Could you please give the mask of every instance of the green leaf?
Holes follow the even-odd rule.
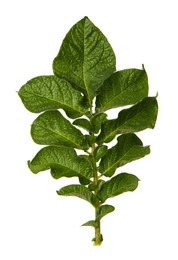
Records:
[[[28,165],[30,169],[33,173],[38,173],[38,172],[46,170],[51,169],[51,173],[53,178],[57,179],[63,177],[63,176],[68,177],[72,177],[76,176],[79,177],[83,177],[89,180],[93,175],[92,167],[90,162],[84,158],[82,158],[78,156],[73,148],[62,146],[61,147],[57,146],[49,146],[40,150],[37,154],[32,160],[33,161],[28,161]]]
[[[85,200],[89,202],[93,205],[94,205],[95,201],[95,197],[93,193],[86,187],[82,185],[77,185],[73,184],[75,185],[69,185],[62,188],[58,191],[57,192],[58,195],[71,196],[75,196]]]
[[[131,133],[132,134],[125,134],[118,137],[118,141],[116,145],[107,151],[107,153],[102,158],[100,162],[99,169],[100,173],[101,173],[106,176],[112,176],[118,167],[120,167],[130,162],[141,158],[150,153],[150,149],[149,146],[143,146],[142,142],[135,134]]]
[[[91,121],[89,121],[86,119],[81,118],[80,120],[80,118],[75,120],[74,120],[73,124],[77,126],[81,127],[89,132],[92,130],[92,126],[90,122]]]
[[[99,220],[108,214],[114,211],[116,209],[111,205],[102,205],[101,207],[100,205],[99,213],[97,217],[97,220]]]
[[[97,187],[96,184],[94,184],[93,182],[89,184],[88,187],[90,191],[94,191],[96,188]]]
[[[84,105],[84,99],[80,92],[72,88],[72,87],[67,81],[58,78],[54,76],[40,76],[30,80],[26,84],[22,86],[18,93],[25,107],[30,111],[35,113],[39,113],[48,110],[52,110],[61,108],[64,109],[67,115],[72,118],[79,117],[88,112],[88,106],[86,101]]]
[[[64,118],[60,112],[56,110],[57,111],[47,111],[42,114],[36,118],[33,123],[31,127],[31,134],[34,141],[35,142],[39,144],[50,145],[62,145],[72,147],[79,149],[85,149],[85,138],[83,134],[76,128],[66,119]]]
[[[97,190],[99,191],[104,183],[105,183],[105,181],[101,179],[99,179],[97,185]]]
[[[64,39],[58,54],[53,63],[53,68],[54,74],[61,78],[65,79],[69,82],[76,88],[86,94],[90,104],[91,105],[93,97],[97,94],[97,91],[104,81],[106,79],[115,71],[115,65],[116,61],[114,52],[108,41],[101,31],[87,18],[89,17],[85,17],[75,24],[69,31]]]
[[[96,221],[92,220],[89,221],[81,225],[84,226],[91,226],[95,228],[96,226],[97,228],[98,223]]]
[[[88,178],[83,177],[79,177],[79,180],[80,184],[85,185],[89,185],[87,184],[91,185],[91,180],[86,179]],[[91,162],[88,155],[81,154],[80,156],[79,154],[79,158],[83,158],[88,161],[89,164],[91,164]]]
[[[101,128],[101,132],[96,140],[97,143],[109,142],[113,140],[113,139],[117,134],[138,132],[148,128],[154,128],[157,117],[158,107],[156,97],[147,97],[142,100],[142,101],[131,107],[127,109],[125,109],[119,112],[118,117],[117,119],[108,120],[103,123]]]
[[[107,120],[107,114],[103,113],[98,113],[100,114],[96,114],[91,120],[92,125],[94,133],[96,133],[96,134],[100,131],[101,127],[101,124]]]
[[[95,137],[90,135],[85,135],[86,143],[87,141],[86,145],[90,145],[88,146],[92,147],[92,144],[95,143]]]
[[[79,177],[79,180],[80,184],[85,185],[87,185],[91,183],[91,180],[88,179],[83,177]]]
[[[133,191],[137,188],[139,179],[134,175],[126,173],[122,173],[112,178],[108,181],[104,183],[101,189],[98,193],[98,195],[102,202],[104,202],[109,198],[119,195],[125,192],[132,191]]]
[[[98,145],[94,151],[95,160],[98,161],[104,156],[108,149],[109,148],[105,145],[99,145],[99,147]]]
[[[129,69],[125,70],[119,71],[111,75],[111,77],[106,80],[100,89],[100,92],[96,99],[96,111],[98,112],[102,112],[109,109],[118,107],[123,106],[134,104],[138,102],[144,98],[148,95],[148,80],[147,75],[145,70],[133,69]]]

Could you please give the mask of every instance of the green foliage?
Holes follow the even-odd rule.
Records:
[[[97,217],[97,220],[99,220],[108,214],[114,211],[115,209],[112,205],[108,205],[106,204],[101,206],[100,205],[99,213]]]
[[[69,185],[67,186],[66,186],[62,188],[58,191],[57,190],[58,195],[71,196],[76,196],[89,202],[93,205],[95,205],[96,198],[94,194],[86,187],[83,185]]]
[[[115,209],[112,205],[104,204],[107,199],[129,191],[133,191],[137,188],[139,180],[135,175],[126,173],[116,173],[117,169],[128,163],[141,158],[150,153],[150,146],[145,146],[135,133],[150,128],[154,128],[156,122],[158,109],[156,97],[148,97],[148,78],[145,69],[130,69],[115,71],[116,61],[114,52],[106,37],[102,33],[88,18],[84,17],[70,29],[63,41],[60,49],[53,63],[54,75],[33,78],[20,88],[18,93],[24,105],[30,112],[41,113],[33,122],[31,128],[32,139],[38,144],[45,145],[28,164],[31,171],[36,174],[49,169],[53,178],[58,179],[62,177],[77,177],[79,183],[66,186],[57,191],[57,195],[74,196],[86,200],[95,208],[95,219],[84,223],[83,226],[92,226],[95,230],[95,236],[93,240],[95,245],[100,245],[103,239],[100,228],[100,220]],[[116,119],[108,119],[106,110],[129,105],[130,107],[120,111]],[[110,144],[110,148],[104,143],[109,143],[117,137],[117,141],[115,145]],[[87,134],[82,131],[87,130]]]
[[[134,104],[142,99],[148,95],[148,82],[147,75],[145,70],[132,69],[129,69],[125,70],[119,71],[115,73],[104,82],[97,97],[96,106],[96,111],[98,111],[102,112],[112,108]]]
[[[47,111],[45,112],[39,116],[37,118],[33,123],[31,127],[31,135],[33,139],[37,144],[50,145],[62,145],[71,147],[84,150],[85,148],[85,138],[81,132],[81,131],[75,128],[68,120],[64,118],[60,112],[56,110],[52,110],[54,111]],[[90,147],[86,147],[86,149],[88,148]]]
[[[108,120],[103,123],[101,127],[101,132],[97,138],[97,143],[99,144],[105,142],[107,143],[112,141],[116,135],[121,134],[137,132],[144,130],[148,128],[154,128],[157,116],[158,107],[157,104],[156,97],[147,97],[135,105],[127,109],[125,109],[119,112],[118,116],[116,119]]]
[[[64,39],[58,54],[53,62],[53,69],[54,73],[57,77],[62,78],[71,83],[72,86],[79,90],[87,96],[88,102],[91,106],[92,102],[92,99],[96,96],[97,92],[103,83],[115,70],[116,59],[113,50],[105,36],[102,33],[87,17],[85,17],[74,25],[67,34]]]
[[[79,118],[79,119],[74,120],[73,124],[82,128],[88,131],[88,132],[92,131],[92,126],[90,122],[91,121],[86,120],[88,119]]]
[[[28,165],[30,169],[33,173],[38,173],[45,170],[51,169],[51,173],[53,177],[57,179],[64,176],[67,177],[71,177],[75,176],[79,177],[83,177],[89,180],[93,177],[92,165],[91,165],[90,161],[85,158],[81,157],[78,156],[75,151],[72,147],[58,146],[49,146],[42,148],[32,160],[28,162]]]
[[[102,203],[106,201],[108,198],[116,196],[128,191],[133,191],[137,188],[139,179],[134,175],[126,173],[120,173],[103,184],[102,187],[98,193],[98,196],[102,202]]]
[[[18,93],[24,105],[30,112],[39,113],[44,111],[58,109],[63,108],[66,113],[69,117],[74,118],[79,117],[87,113],[88,109],[88,104],[84,103],[84,99],[81,93],[73,88],[72,88],[71,84],[64,80],[53,76],[39,76],[29,81],[22,87]]]
[[[106,176],[112,176],[115,172],[117,168],[122,166],[134,160],[140,159],[141,158],[150,153],[150,149],[148,145],[144,147],[141,141],[135,134],[131,133],[130,134],[120,135],[117,139],[117,144],[113,147],[107,151],[107,152],[102,158],[99,165],[99,172]]]

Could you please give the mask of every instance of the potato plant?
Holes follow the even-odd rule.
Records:
[[[150,128],[154,128],[157,116],[158,107],[156,97],[148,97],[148,77],[143,65],[141,70],[135,68],[116,71],[116,58],[113,50],[107,39],[99,29],[90,21],[88,17],[84,17],[71,28],[65,37],[58,53],[53,62],[53,69],[54,75],[40,76],[33,78],[21,87],[18,93],[25,107],[31,112],[40,114],[31,125],[31,135],[34,142],[44,146],[27,165],[34,174],[50,169],[51,176],[56,179],[77,177],[79,183],[66,186],[57,191],[57,195],[75,196],[85,200],[91,204],[95,212],[95,218],[86,222],[82,225],[94,227],[94,245],[101,245],[103,238],[101,232],[101,218],[114,211],[114,206],[105,203],[110,198],[129,191],[133,191],[137,188],[139,180],[135,175],[125,172],[118,172],[123,165],[146,156],[150,153],[150,146],[144,146],[141,140],[135,133]],[[125,106],[114,119],[108,119],[107,111],[111,109]],[[116,139],[116,145],[108,144]]]

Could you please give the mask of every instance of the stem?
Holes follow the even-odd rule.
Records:
[[[95,238],[94,245],[96,246],[100,246],[102,242],[101,228],[100,223],[100,219],[99,221],[98,219],[97,224],[95,228]],[[95,214],[96,218],[98,214],[98,210],[96,207],[95,209]]]
[[[94,193],[96,196],[95,214],[95,223],[96,221],[95,232],[94,245],[97,246],[101,245],[103,239],[102,238],[100,223],[100,219],[98,219],[100,204],[100,202],[98,198],[97,197],[98,188],[97,187],[99,177],[97,171],[97,167],[95,158],[94,153],[96,147],[95,145],[95,141],[93,141],[92,145],[91,154],[92,159],[93,173],[93,181],[96,186]],[[92,107],[90,107],[90,120],[92,119],[93,115],[92,111]],[[94,137],[94,132],[91,132],[90,135],[92,136],[92,140],[95,140]]]
[[[102,237],[100,227],[100,220],[98,219],[100,204],[100,202],[99,200],[96,195],[96,199],[95,214],[95,220],[96,224],[95,228],[95,232],[94,245],[101,245],[102,241]],[[91,151],[92,158],[93,170],[94,176],[94,180],[93,180],[95,185],[97,186],[98,183],[98,176],[96,164],[95,157],[94,158],[95,143],[93,143],[92,146],[92,153]],[[97,195],[98,189],[97,187],[96,187],[94,191],[94,194]],[[94,134],[93,135],[94,137]]]

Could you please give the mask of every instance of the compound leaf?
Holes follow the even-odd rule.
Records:
[[[108,176],[112,176],[117,168],[118,167],[122,166],[130,162],[141,158],[150,153],[150,149],[149,146],[143,146],[142,142],[135,134],[131,133],[132,134],[125,134],[118,137],[118,141],[116,145],[107,151],[107,153],[102,158],[100,162],[99,169],[99,170],[103,175]]]
[[[72,177],[76,176],[79,177],[83,177],[86,179],[90,180],[90,179],[93,175],[91,163],[86,159],[78,156],[73,148],[69,147],[61,146],[49,146],[41,149],[32,160],[33,161],[28,161],[28,165],[31,171],[36,174],[38,172],[46,170],[51,169],[51,173],[53,178],[57,179],[63,177],[63,176],[68,177]]]
[[[133,69],[128,69],[120,71],[119,71],[111,75],[111,77],[106,80],[100,89],[100,92],[96,99],[96,111],[98,112],[102,112],[112,108],[134,104],[138,102],[144,98],[148,95],[148,80],[147,75],[145,70]]]
[[[88,201],[95,209],[95,220],[90,220],[82,225],[95,227],[94,245],[100,245],[103,239],[100,229],[100,220],[109,213],[113,212],[115,208],[110,205],[103,205],[107,199],[129,191],[133,191],[137,188],[139,180],[135,175],[124,172],[112,177],[117,168],[145,156],[151,152],[149,146],[143,146],[142,142],[134,133],[149,128],[154,128],[157,117],[158,105],[155,97],[148,97],[148,79],[145,69],[128,69],[115,72],[116,68],[116,60],[114,52],[106,37],[88,18],[84,17],[71,28],[65,37],[58,53],[53,62],[53,68],[54,76],[40,76],[30,80],[20,88],[18,93],[25,107],[34,114],[44,112],[35,119],[31,127],[31,136],[36,143],[48,146],[41,149],[32,160],[27,162],[31,171],[36,174],[42,171],[49,170],[53,178],[58,179],[62,177],[76,177],[79,184],[70,184],[57,191],[57,195],[75,196]],[[133,105],[128,108],[120,111],[116,119],[108,120],[105,111],[110,109],[129,105]],[[117,144],[108,149],[104,143],[110,143],[118,134]],[[106,181],[102,179],[103,175],[110,178]],[[58,109],[63,109],[66,114],[60,113]],[[89,133],[83,134],[81,127]],[[76,151],[77,148],[85,152]]]
[[[93,193],[86,187],[82,185],[78,185],[72,184],[74,185],[69,185],[62,188],[58,191],[57,192],[58,195],[71,196],[75,196],[85,200],[89,202],[93,205],[94,205],[95,201],[95,197]]]
[[[65,79],[69,82],[76,88],[83,92],[87,96],[90,106],[93,97],[97,94],[97,91],[104,81],[106,79],[115,71],[115,55],[111,46],[106,38],[103,34],[88,18],[89,17],[85,17],[75,24],[69,31],[64,39],[58,54],[53,63],[53,68],[54,74],[61,78]]]
[[[112,141],[114,137],[118,134],[125,133],[129,133],[138,132],[148,128],[154,128],[157,117],[158,107],[156,97],[147,97],[135,105],[127,109],[125,109],[119,112],[118,117],[117,119],[108,120],[103,123],[101,128],[101,132],[96,140],[99,144],[104,142],[108,142]]]
[[[79,91],[75,90],[67,81],[58,78],[54,76],[39,76],[32,79],[22,86],[18,93],[25,107],[30,111],[35,113],[39,113],[48,110],[52,110],[61,108],[64,109],[67,115],[72,118],[79,117],[88,112],[88,106],[86,101],[84,105],[84,98]]]
[[[81,149],[86,149],[85,138],[81,132],[76,128],[65,118],[64,118],[60,112],[56,110],[57,111],[47,111],[42,114],[35,119],[31,127],[31,134],[34,141],[35,142],[39,144],[50,145],[62,145],[76,148]]]
[[[134,175],[126,173],[121,173],[112,178],[108,181],[104,183],[98,194],[98,195],[102,202],[105,202],[108,198],[116,196],[129,191],[133,191],[137,188],[139,179]]]

